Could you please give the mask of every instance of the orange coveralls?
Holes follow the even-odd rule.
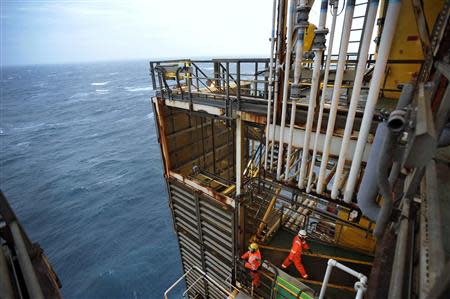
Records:
[[[284,261],[281,268],[286,269],[292,262],[293,261],[296,268],[304,279],[308,278],[308,276],[301,261],[301,257],[302,253],[303,250],[307,250],[309,249],[309,245],[307,244],[305,240],[303,240],[298,236],[296,236],[293,241],[292,247],[291,250],[289,254]]]
[[[259,250],[258,250],[254,252],[248,251],[240,257],[243,259],[248,261],[245,264],[245,268],[249,269],[250,271],[250,275],[252,278],[252,283],[255,287],[259,287],[260,283],[260,274],[258,270],[261,264],[261,255]]]

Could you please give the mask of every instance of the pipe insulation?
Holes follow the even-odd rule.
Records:
[[[367,15],[364,32],[362,34],[362,42],[359,54],[357,67],[353,86],[351,99],[347,116],[343,139],[341,147],[334,181],[331,194],[331,199],[337,199],[339,191],[338,186],[342,185],[343,176],[343,172],[345,164],[348,147],[353,128],[357,106],[360,99],[361,88],[363,83],[364,74],[366,69],[366,65],[376,16],[379,2],[378,0],[372,0],[368,3],[369,7]]]
[[[361,164],[362,157],[367,140],[375,109],[384,75],[385,70],[393,39],[402,2],[399,0],[390,0],[387,12],[379,48],[378,55],[373,73],[366,104],[360,129],[356,148],[351,167],[344,194],[344,201],[348,203],[351,202]]]
[[[278,157],[276,179],[280,180],[282,168],[284,144],[284,131],[286,119],[287,102],[289,90],[289,77],[291,64],[292,44],[292,40],[294,19],[296,7],[295,6],[295,0],[289,0],[289,13],[288,17],[287,38],[287,44],[285,62],[284,66],[285,70],[284,78],[283,91],[282,114],[281,114],[279,146],[278,151]]]
[[[313,174],[318,145],[318,136],[321,130],[321,126],[323,114],[325,99],[328,87],[328,81],[331,59],[332,52],[333,46],[334,36],[336,25],[338,3],[334,2],[332,13],[332,21],[331,25],[329,42],[327,54],[324,74],[323,87],[320,104],[315,137],[314,140],[313,151],[307,185],[306,192],[310,193],[312,188]]]
[[[324,146],[322,153],[322,156],[316,192],[321,195],[324,190],[324,180],[326,173],[328,162],[328,158],[330,149],[331,141],[333,135],[336,117],[342,86],[344,71],[349,43],[350,36],[353,17],[355,4],[355,0],[347,0],[344,19],[342,36],[339,53],[338,62],[333,89],[333,93],[329,115]]]
[[[309,154],[311,132],[313,124],[316,105],[316,101],[319,89],[321,64],[323,54],[325,47],[325,35],[329,32],[325,28],[326,19],[328,4],[328,0],[322,0],[319,19],[319,25],[316,31],[316,37],[319,41],[314,43],[314,49],[315,55],[313,65],[313,70],[309,101],[305,135],[298,182],[298,188],[303,189],[305,184],[304,184]]]
[[[379,154],[383,146],[385,136],[389,130],[386,123],[384,121],[378,125],[368,160],[358,193],[357,198],[358,207],[361,209],[362,213],[372,221],[376,221],[380,208],[380,207],[375,200],[378,194],[377,170],[377,166],[379,163],[380,156]]]
[[[291,107],[290,126],[288,143],[286,159],[285,168],[285,173],[284,180],[287,181],[289,180],[289,165],[291,158],[293,136],[294,130],[296,107],[297,100],[296,99],[297,95],[299,98],[299,90],[300,92],[299,84],[302,66],[302,62],[304,53],[304,44],[305,30],[308,26],[308,20],[309,12],[310,8],[306,0],[300,0],[298,19],[297,18],[298,23],[297,36],[295,57],[294,68],[294,79],[292,87],[291,96]]]

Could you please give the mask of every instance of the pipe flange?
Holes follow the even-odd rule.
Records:
[[[296,7],[296,11],[300,13],[301,12],[308,12],[309,14],[309,10],[310,11],[312,7],[309,5],[304,5],[300,6],[300,5]]]
[[[298,11],[297,18],[297,23],[308,22],[309,17],[309,13],[311,9],[311,7],[309,6],[304,6],[297,8],[297,13]]]
[[[398,133],[404,130],[406,121],[406,117],[407,113],[406,111],[402,109],[398,109],[391,112],[388,119],[387,124],[390,129],[394,132]]]
[[[301,90],[299,84],[292,84],[291,89],[291,97],[294,98],[299,98],[300,96]]]
[[[295,30],[300,29],[302,29],[304,32],[309,25],[309,23],[307,22],[302,22],[294,26],[294,28]]]
[[[328,33],[328,29],[319,29],[314,31],[315,33],[315,35],[312,47],[313,50],[320,50],[325,49],[326,39],[326,34]]]

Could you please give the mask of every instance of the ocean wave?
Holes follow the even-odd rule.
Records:
[[[154,115],[153,113],[149,113],[148,115],[147,113],[147,118],[150,119],[151,119],[155,116]]]
[[[92,185],[101,185],[103,184],[112,182],[120,179],[125,176],[128,172],[129,171],[124,171],[126,172],[121,172],[123,173],[112,177],[106,178],[108,179],[101,180],[94,184]]]
[[[152,87],[148,86],[146,87],[125,87],[126,90],[130,92],[148,91],[152,90]]]
[[[110,81],[107,81],[103,82],[94,82],[90,84],[93,86],[103,86],[108,84],[109,82]]]
[[[19,147],[29,147],[30,143],[31,142],[21,142],[16,145]]]
[[[27,126],[19,127],[14,128],[15,131],[26,131],[31,130],[42,127],[46,125],[46,123],[37,123],[35,124],[31,124]]]
[[[86,92],[78,92],[73,95],[69,97],[71,98],[69,99],[75,98],[88,96],[90,93]]]
[[[112,72],[108,74],[111,76],[116,75],[120,73],[118,72]]]
[[[101,94],[108,94],[109,92],[109,90],[107,89],[96,89],[96,93]]]

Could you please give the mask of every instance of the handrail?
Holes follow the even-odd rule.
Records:
[[[328,283],[331,273],[333,267],[336,267],[353,276],[359,279],[359,281],[355,283],[354,287],[357,292],[355,299],[362,299],[363,295],[367,289],[367,277],[364,275],[340,263],[333,259],[329,259],[327,268],[325,274],[319,297],[319,299],[323,299],[324,298]]]
[[[219,290],[228,295],[231,293],[222,286],[215,280],[210,277],[202,270],[196,266],[194,266],[188,270],[164,292],[164,299],[168,299],[168,295],[185,277],[189,274],[195,270],[199,272],[202,276],[199,278],[206,278],[206,280],[216,286]],[[198,278],[183,294],[183,296],[184,296],[186,292],[196,284],[199,280]],[[237,288],[230,283],[228,283],[234,290],[239,291]]]

